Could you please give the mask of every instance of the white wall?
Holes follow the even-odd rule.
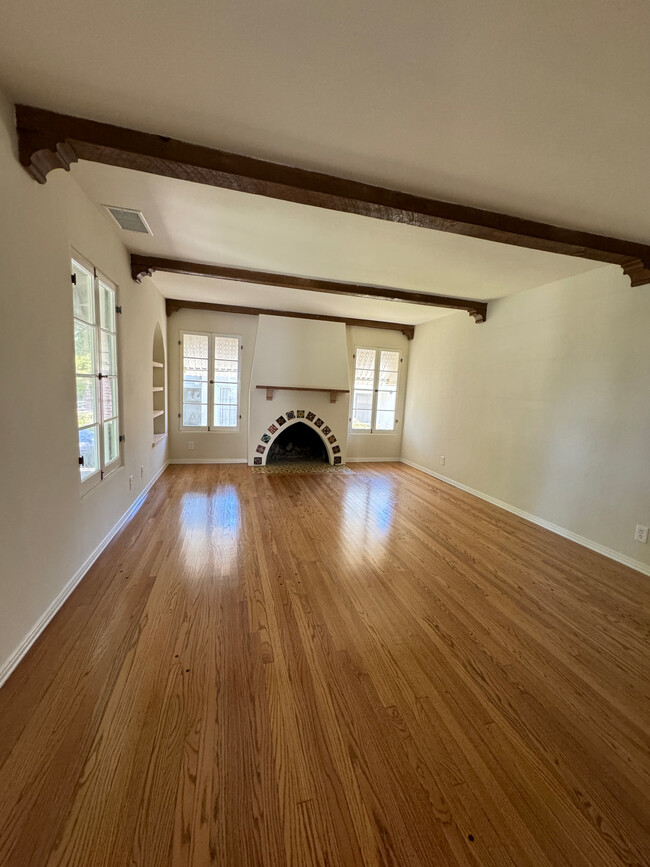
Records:
[[[16,159],[13,108],[0,94],[0,384],[0,670],[31,629],[165,462],[165,441],[152,448],[152,343],[156,321],[165,329],[163,299],[149,279],[140,286],[131,281],[128,256],[116,232],[76,184],[73,175],[58,170],[50,174],[46,186],[40,186],[21,168]],[[123,314],[120,319],[123,430],[127,438],[124,450],[125,465],[81,498],[79,482],[73,337],[73,316],[69,258],[73,246],[118,285]],[[134,489],[129,491],[128,476],[134,474]]]
[[[650,565],[650,546],[633,541],[636,522],[650,526],[650,286],[633,289],[618,267],[609,266],[489,304],[488,322],[477,326],[466,315],[454,314],[417,327],[411,351],[402,457],[646,565]]]
[[[183,308],[169,317],[167,325],[169,353],[169,372],[168,376],[169,404],[170,459],[177,461],[244,461],[247,456],[248,430],[248,397],[258,321],[258,316],[221,313],[210,311],[187,309]],[[195,331],[238,336],[242,339],[241,362],[240,420],[238,430],[233,432],[217,431],[181,431],[179,414],[181,410],[181,349],[179,342],[181,331]],[[189,446],[193,441],[194,449],[190,450]]]
[[[397,412],[396,416],[397,420],[395,432],[375,432],[371,434],[350,431],[348,438],[348,460],[383,459],[397,460],[401,456],[405,400],[407,381],[408,355],[410,341],[400,332],[360,327],[347,327],[349,378],[353,388],[354,378],[354,355],[356,347],[375,347],[383,349],[399,349],[401,359],[398,383]]]

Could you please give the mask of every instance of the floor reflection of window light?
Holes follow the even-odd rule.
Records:
[[[341,531],[349,541],[347,547],[354,561],[360,561],[369,556],[382,556],[385,552],[385,544],[393,523],[394,515],[394,487],[384,479],[378,480],[368,479],[354,485],[346,486],[344,494]]]
[[[230,484],[222,487],[211,493],[191,492],[184,495],[182,502],[183,545],[186,565],[190,568],[204,568],[208,559],[216,573],[229,568],[235,555],[240,538],[241,520],[241,506],[236,488]]]

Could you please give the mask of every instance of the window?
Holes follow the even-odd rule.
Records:
[[[75,358],[80,478],[86,488],[101,479],[120,464],[120,448],[116,308],[116,288],[111,282],[97,272],[93,266],[74,257],[71,262],[72,270]]]
[[[240,338],[233,336],[182,332],[181,336],[182,354],[182,400],[181,429],[226,430],[237,430],[239,422],[240,361]]]
[[[361,432],[389,432],[394,430],[396,423],[397,390],[400,359],[400,351],[369,348],[357,348],[355,352],[355,368],[351,423],[351,430]]]

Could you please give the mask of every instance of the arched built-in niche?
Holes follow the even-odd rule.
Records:
[[[166,434],[165,388],[165,352],[162,331],[159,323],[156,323],[153,340],[153,440],[154,444],[164,438]]]

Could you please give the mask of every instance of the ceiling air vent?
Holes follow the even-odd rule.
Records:
[[[105,205],[106,208],[118,225],[124,230],[131,231],[153,235],[153,234],[142,213],[138,210]]]

